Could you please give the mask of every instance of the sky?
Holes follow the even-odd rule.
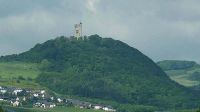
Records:
[[[20,53],[28,50],[34,46],[35,44],[45,42],[45,41],[62,35],[69,36],[74,35],[74,24],[81,22],[83,23],[83,35],[88,35],[97,34],[103,37],[110,37],[124,42],[137,49],[155,61],[166,60],[188,60],[200,62],[200,6],[199,8],[200,0],[0,0],[0,55],[6,55]]]

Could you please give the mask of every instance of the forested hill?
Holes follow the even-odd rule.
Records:
[[[20,61],[41,63],[42,68],[43,72],[37,79],[40,84],[49,88],[61,94],[74,95],[82,97],[96,98],[117,101],[115,102],[126,104],[126,103],[133,104],[157,106],[159,107],[166,108],[196,107],[198,104],[198,95],[169,79],[168,77],[153,61],[136,49],[131,47],[124,43],[120,41],[109,38],[102,38],[97,35],[93,35],[83,39],[77,40],[74,38],[70,38],[60,37],[46,42],[42,44],[38,44],[34,47],[28,51],[17,55],[13,55],[1,57],[0,61]],[[197,96],[194,98],[193,96]]]

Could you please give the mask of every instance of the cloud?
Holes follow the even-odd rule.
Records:
[[[68,36],[73,35],[73,25],[78,22],[83,21],[83,31],[84,35],[98,34],[105,37],[110,37],[121,40],[138,49],[156,61],[158,60],[171,59],[183,59],[199,61],[200,63],[200,52],[196,49],[200,47],[200,8],[198,5],[200,2],[199,0],[168,0],[164,1],[154,0],[125,0],[127,1],[119,0],[68,0],[20,0],[22,1],[14,0],[10,1],[6,0],[0,0],[0,55],[3,55],[22,52],[27,50],[34,46],[36,43],[40,43],[60,35],[66,35]]]
[[[101,0],[86,0],[87,2],[86,1],[86,6],[88,10],[94,13],[96,13],[97,9],[97,6],[96,6],[99,2]]]

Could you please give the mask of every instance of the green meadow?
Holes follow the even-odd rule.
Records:
[[[31,78],[33,79],[37,77],[40,72],[38,66],[38,64],[32,63],[16,62],[1,62],[0,65],[0,74],[1,78],[9,79],[14,78],[19,78],[17,77],[22,76],[24,78]]]
[[[34,79],[40,74],[39,65],[34,63],[15,62],[0,62],[0,85],[3,86],[12,86],[26,88],[40,88],[40,85],[35,82]]]
[[[5,106],[7,107],[3,107],[9,110],[11,110],[17,112],[105,112],[100,110],[87,109],[83,109],[72,107],[57,107],[52,109],[48,109],[36,108],[16,108],[8,106]]]
[[[185,87],[190,87],[195,86],[200,84],[200,82],[197,80],[193,80],[190,78],[194,72],[200,72],[200,69],[198,68],[193,68],[195,69],[185,70],[171,70],[165,71],[169,76],[171,79],[177,82],[182,85],[187,86]]]

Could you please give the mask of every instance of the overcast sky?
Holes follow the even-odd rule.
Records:
[[[103,37],[111,37],[127,43],[131,46],[136,48],[151,58],[156,61],[169,59],[192,60],[200,62],[200,5],[200,0],[0,0],[0,55],[5,55],[22,52],[28,50],[36,44],[56,37],[62,35],[68,36],[73,35],[73,28],[75,23],[82,21],[83,23],[83,34],[88,35],[97,34]]]

